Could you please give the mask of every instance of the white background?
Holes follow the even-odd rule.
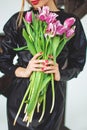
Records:
[[[87,73],[87,62],[84,68],[83,72],[81,72],[77,79],[74,79],[68,82],[67,90],[67,94],[66,109],[66,118],[65,122],[66,126],[67,126],[72,130],[87,130],[87,99],[87,87],[86,83]],[[16,12],[20,10],[21,4],[21,0],[0,0],[0,33],[3,32],[3,27],[5,23],[10,17],[11,16]],[[7,130],[7,126],[6,109],[6,98],[2,96],[0,96],[0,129],[3,130]],[[83,26],[86,33],[87,35],[87,15],[81,20],[83,25]],[[27,3],[25,9],[29,8],[28,7]]]
[[[66,126],[67,126],[71,129],[69,130],[87,130],[87,62],[86,62],[85,66],[83,70],[79,75],[77,79],[72,79],[72,80],[68,82],[67,92],[67,96],[66,111],[66,124],[65,122]],[[81,19],[82,24],[84,28],[86,35],[87,38],[87,15],[85,15],[85,17]],[[87,57],[86,60],[87,61]]]
[[[3,32],[3,27],[6,22],[12,15],[20,10],[21,6],[21,1],[23,0],[0,0],[0,33]],[[29,8],[28,4],[26,2],[25,9],[25,10]]]

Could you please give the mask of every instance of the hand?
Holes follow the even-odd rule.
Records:
[[[40,53],[37,53],[29,62],[26,68],[20,67],[17,68],[15,72],[15,75],[18,77],[22,77],[27,78],[31,76],[29,75],[31,75],[33,71],[44,71],[41,69],[45,66],[42,64],[44,61],[45,60],[38,60],[37,58],[42,55],[41,51]]]
[[[41,51],[40,53],[37,53],[29,62],[26,69],[26,73],[27,77],[29,77],[33,71],[40,71],[38,72],[44,71],[42,69],[44,66],[43,62],[44,64],[44,60],[38,60],[37,58],[42,55]]]
[[[46,65],[43,69],[44,73],[50,74],[51,73],[55,74],[54,75],[54,80],[59,81],[60,80],[60,76],[59,67],[57,63],[55,64],[53,60],[46,60]]]
[[[53,60],[48,60],[50,61],[46,60],[38,60],[37,58],[43,54],[41,53],[37,53],[29,62],[26,68],[20,67],[17,68],[15,72],[15,74],[17,77],[21,77],[26,78],[30,77],[30,75],[31,75],[33,71],[37,71],[42,72],[49,74],[50,73],[54,73],[54,80],[59,81],[60,80],[60,76],[58,64],[56,64],[58,63],[54,64]]]

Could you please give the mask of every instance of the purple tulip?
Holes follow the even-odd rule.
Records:
[[[66,31],[66,29],[64,25],[63,26],[59,20],[58,20],[55,22],[56,26],[56,34],[59,35],[63,35]]]
[[[49,25],[49,23],[53,23],[57,21],[56,18],[58,15],[55,13],[49,13],[49,14],[46,19],[46,21]]]
[[[72,18],[67,18],[64,22],[64,27],[65,25],[66,29],[70,28],[75,22],[75,18],[71,17]]]
[[[27,12],[25,16],[25,20],[29,23],[33,22],[32,21],[32,12]]]
[[[50,23],[52,23],[56,21],[56,17],[59,16],[55,13],[51,13],[49,10],[49,7],[47,6],[43,6],[42,10],[41,8],[38,8],[39,12],[39,18],[41,21],[45,21],[49,24]]]
[[[39,14],[39,16],[38,16],[41,21],[46,21],[46,20],[50,13],[49,8],[48,6],[43,6],[42,10],[40,7],[38,8]]]
[[[39,14],[39,16],[38,16],[41,21],[45,21],[47,17],[49,14],[49,7],[47,6],[43,6],[42,10],[40,7],[38,8]]]
[[[45,13],[41,13],[39,14],[39,18],[41,21],[45,21],[46,19],[46,14]]]
[[[74,27],[66,31],[66,37],[69,38],[73,36],[75,32],[75,27],[76,29],[75,25]]]
[[[43,13],[47,15],[49,14],[49,7],[47,6],[43,6],[42,10],[39,6],[38,8],[39,14]]]
[[[58,35],[62,35],[66,32],[66,28],[63,26],[61,26],[57,28],[56,33]]]
[[[45,36],[49,35],[50,37],[54,37],[56,34],[56,25],[51,23],[49,23],[47,27]]]

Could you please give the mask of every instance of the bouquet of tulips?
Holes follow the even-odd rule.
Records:
[[[43,55],[38,58],[41,59],[49,60],[49,55],[52,55],[54,59],[53,59],[56,64],[56,59],[60,53],[67,42],[68,41],[74,36],[75,29],[74,22],[75,24],[75,19],[72,17],[65,20],[63,24],[62,25],[59,19],[58,21],[58,15],[55,13],[49,11],[49,7],[47,6],[42,7],[44,8],[38,8],[38,13],[36,14],[33,13],[33,11],[27,12],[24,19],[23,17],[23,19],[25,26],[25,27],[23,30],[23,37],[25,38],[27,45],[19,48],[14,49],[17,51],[22,50],[29,50],[29,51],[33,56],[37,53],[39,52],[43,52]],[[19,115],[24,104],[26,104],[24,112],[24,117],[23,121],[27,122],[27,126],[29,126],[29,123],[32,122],[33,117],[34,113],[36,107],[38,107],[38,111],[41,104],[42,104],[42,112],[39,122],[41,121],[44,115],[46,106],[46,95],[49,83],[51,82],[52,90],[52,105],[50,109],[50,113],[52,112],[55,104],[55,95],[54,82],[54,78],[53,74],[46,74],[42,72],[33,72],[30,78],[30,82],[19,108],[19,109],[14,121],[14,126],[16,122]]]

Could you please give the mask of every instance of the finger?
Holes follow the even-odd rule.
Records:
[[[34,60],[36,59],[44,53],[40,52],[35,55],[33,55],[35,56],[31,59]]]
[[[38,64],[43,63],[45,63],[45,60],[34,60],[34,63]]]
[[[42,68],[46,67],[42,64],[37,64],[33,65],[35,68]]]
[[[56,63],[53,62],[55,61],[49,60],[50,61],[46,64],[49,66],[50,65],[56,67],[58,67],[58,64]]]
[[[52,60],[48,60],[47,65],[54,65],[54,61]]]
[[[54,66],[49,66],[47,67],[46,67],[42,70],[46,71],[51,70],[56,70],[56,67]]]
[[[33,68],[33,71],[38,72],[42,72],[44,70],[37,68]]]
[[[55,73],[55,70],[52,70],[48,71],[44,71],[44,73],[48,74]]]
[[[46,67],[45,63],[44,65],[44,60],[33,60],[29,61],[29,64],[27,66],[27,68],[36,68],[34,67],[39,68]]]

